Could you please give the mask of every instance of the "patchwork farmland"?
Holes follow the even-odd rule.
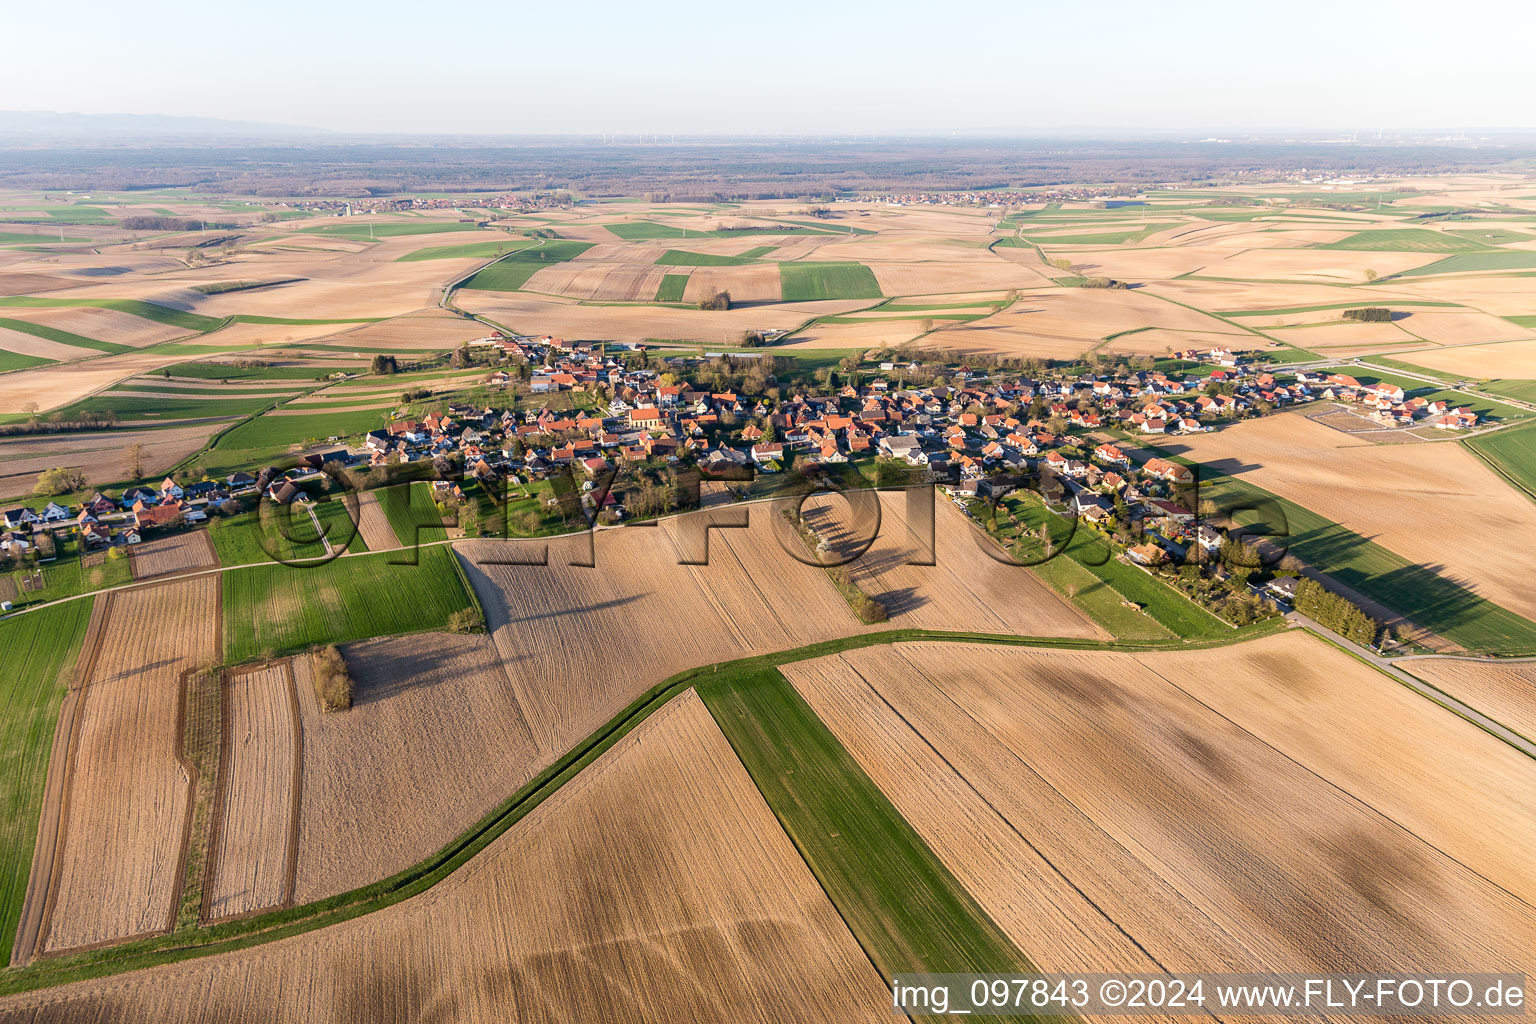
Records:
[[[1535,184],[1504,168],[1370,181],[1013,186],[896,194],[842,181],[821,199],[614,193],[574,174],[511,191],[233,196],[229,181],[95,195],[6,189],[0,202],[0,627],[7,813],[0,825],[0,1020],[871,1020],[889,1014],[889,977],[899,971],[1442,971],[1447,964],[1530,974],[1536,941],[1533,785],[1536,625],[1525,539],[1534,532]],[[1283,518],[1283,552],[1246,543]],[[235,221],[206,237],[176,220]],[[660,141],[619,155],[664,160]],[[505,174],[546,159],[532,146]]]

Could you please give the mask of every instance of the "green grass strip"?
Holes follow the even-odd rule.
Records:
[[[1030,962],[922,840],[777,668],[764,668],[710,675],[696,689],[787,834],[867,954],[886,978],[898,973],[1031,972]]]
[[[0,306],[36,308],[85,307],[110,309],[190,331],[207,332],[224,325],[225,320],[201,315],[150,302],[133,299],[70,299],[22,296],[0,297]]]
[[[657,289],[656,302],[681,302],[689,279],[687,274],[666,274]]]
[[[0,685],[0,756],[6,769],[0,773],[0,796],[5,814],[0,815],[0,964],[8,964],[28,886],[45,782],[60,705],[89,621],[93,601],[72,601],[0,623],[0,662],[6,666]]]
[[[132,351],[131,347],[89,338],[48,326],[11,318],[0,317],[0,327],[58,343],[113,354]]]
[[[689,267],[706,266],[738,266],[756,264],[758,260],[744,256],[699,253],[682,250],[669,249],[655,260],[655,265],[666,266],[685,266]]]

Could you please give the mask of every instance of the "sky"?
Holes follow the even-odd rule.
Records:
[[[0,67],[0,109],[163,114],[263,121],[369,133],[595,134],[600,133],[1039,133],[1065,128],[1126,134],[1512,130],[1536,128],[1536,88],[1524,57],[1498,40],[1528,41],[1536,28],[1536,2],[1303,0],[1279,4],[1223,2],[1040,4],[1031,0],[858,4],[781,0],[771,5],[675,0],[636,2],[460,0],[452,4],[276,0],[255,4],[176,0],[79,0],[66,6],[9,0],[2,15],[11,44]]]

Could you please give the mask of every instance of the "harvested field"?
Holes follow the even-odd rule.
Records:
[[[486,336],[488,328],[476,321],[441,312],[408,315],[348,329],[332,328],[341,331],[324,337],[324,344],[355,348],[364,353],[387,352],[393,349],[425,350],[432,349],[452,349],[468,341]]]
[[[780,270],[778,264],[733,267],[699,267],[693,270],[684,293],[684,301],[697,302],[721,291],[729,292],[733,303],[754,302],[778,302],[781,297]]]
[[[1407,360],[1416,366],[1464,377],[1475,378],[1536,379],[1536,341],[1520,341],[1490,345],[1477,345],[1416,352]]]
[[[206,530],[195,530],[144,541],[130,548],[131,569],[135,579],[145,579],[157,576],[213,567],[219,565]]]
[[[598,243],[573,257],[572,262],[609,262],[639,264],[652,264],[666,251],[666,247],[658,245],[615,244]],[[606,229],[602,231],[593,231],[591,240],[600,237],[606,237]],[[570,234],[570,238],[578,238],[577,234]]]
[[[1279,347],[1264,339],[1253,335],[1238,336],[1206,332],[1154,328],[1120,335],[1105,345],[1103,351],[1114,353],[1127,353],[1163,356],[1169,352],[1189,348],[1220,347],[1259,351]]]
[[[1414,675],[1487,715],[1527,738],[1536,738],[1536,663],[1506,663],[1424,659],[1405,663],[1403,667]]]
[[[975,529],[953,503],[935,498],[932,565],[907,564],[928,557],[929,543],[920,526],[908,523],[904,498],[900,493],[880,493],[881,513],[878,535],[865,553],[847,566],[859,588],[886,605],[893,625],[911,628],[964,629],[1032,635],[1105,637],[1083,614],[1060,598],[1027,569],[1004,564],[987,553],[995,549],[991,541]],[[835,550],[848,551],[851,544],[850,506],[840,499],[808,504],[801,510],[806,522],[827,537]]]
[[[876,263],[868,264],[884,295],[910,295],[1028,287],[1037,286],[1040,282],[1037,275],[1004,259],[999,259],[994,263],[971,261],[960,263]],[[824,249],[816,254],[818,258],[831,258]]]
[[[225,677],[223,702],[226,730],[219,776],[221,789],[209,888],[205,894],[204,920],[233,917],[288,903],[293,899],[293,873],[302,746],[293,672],[287,659]]]
[[[1052,258],[1064,257],[1072,261],[1074,269],[1081,273],[1107,276],[1131,282],[1166,281],[1184,274],[1209,272],[1210,267],[1238,250],[1203,246],[1197,247],[1097,249],[1091,250],[1052,250]],[[1015,250],[1033,256],[1033,250]]]
[[[1340,320],[1336,322],[1323,323],[1310,326],[1268,328],[1268,332],[1274,337],[1288,344],[1303,348],[1328,348],[1341,346],[1362,347],[1411,346],[1417,339],[1402,326],[1396,323],[1367,323]]]
[[[792,340],[775,347],[787,350],[800,349],[861,349],[895,347],[915,339],[921,332],[921,322],[915,319],[887,320],[875,319],[867,322],[827,324],[819,323],[792,335]]]
[[[1454,345],[1530,338],[1533,332],[1528,328],[1523,328],[1504,319],[1486,313],[1442,311],[1431,309],[1412,309],[1408,317],[1400,322],[1400,326],[1411,334],[1439,344]]]
[[[1462,445],[1372,445],[1297,415],[1279,415],[1244,422],[1211,434],[1182,436],[1165,447],[1196,462],[1214,463],[1239,459],[1244,468],[1236,476],[1290,500],[1412,561],[1432,568],[1483,597],[1527,618],[1536,617],[1536,595],[1529,586],[1536,559],[1524,539],[1536,535],[1536,504],[1512,488]]]
[[[143,444],[142,458],[146,478],[156,477],[186,456],[203,447],[211,434],[226,425],[228,421],[198,423],[182,427],[169,426],[140,430],[123,429],[93,433],[8,437],[0,440],[0,496],[17,496],[30,493],[40,471],[57,466],[78,467],[91,482],[105,482],[125,477],[126,450],[135,442]]]
[[[1437,963],[1472,961],[1528,971],[1536,921],[1530,902],[1536,811],[1527,799],[1534,767],[1522,754],[1305,633],[1291,633],[1221,650],[1134,655],[919,643],[868,649],[783,667],[785,673],[924,838],[1041,969],[1123,970],[1149,956],[1165,970],[1433,970]],[[1290,840],[1277,844],[1274,821],[1291,822]],[[1510,824],[1508,830],[1481,827],[1488,819]]]
[[[50,953],[169,929],[179,894],[190,782],[180,752],[181,674],[218,657],[219,585],[218,577],[205,577],[114,593],[95,649],[83,654],[91,666],[69,745],[60,841],[42,931],[41,948]]]
[[[422,1007],[439,1006],[461,1021],[877,1021],[890,997],[698,699],[689,692],[659,711],[445,882],[406,903],[317,932],[237,952],[9,999],[0,1008],[7,1020],[43,1022],[98,1017],[190,1022],[220,1016],[250,1021],[353,1019],[392,1022],[420,1019]]]
[[[308,657],[294,658],[304,743],[303,786],[295,895],[301,904],[383,879],[439,850],[554,759],[539,754],[491,638],[434,633],[369,641],[347,647],[345,654],[355,682],[353,707],[347,711],[322,713],[314,693]]]
[[[645,263],[616,263],[573,260],[538,269],[523,287],[526,291],[547,293],[585,300],[610,301],[652,301],[667,269]]]
[[[867,300],[849,300],[739,308],[726,311],[708,311],[651,306],[584,306],[569,302],[502,292],[459,292],[459,305],[488,317],[521,333],[554,335],[572,339],[643,341],[649,338],[684,340],[719,345],[722,339],[752,329],[792,329],[813,316],[845,313],[869,304]]]
[[[651,686],[685,668],[859,632],[862,628],[821,569],[796,562],[778,546],[766,506],[707,512],[663,520],[656,526],[598,531],[589,553],[587,536],[555,538],[547,543],[548,564],[497,564],[488,560],[542,561],[545,542],[466,542],[459,545],[510,679],[512,692],[532,731],[541,756],[559,756]],[[704,529],[706,522],[739,522],[742,511],[751,511],[749,529]],[[683,557],[702,560],[707,536],[709,565],[679,565]],[[595,556],[596,570],[572,564]]]
[[[363,541],[369,551],[382,551],[398,548],[400,544],[380,504],[377,491],[363,491],[359,496],[358,511],[358,527]]]
[[[984,319],[942,327],[925,341],[960,352],[995,352],[1009,355],[1066,358],[1076,356],[1109,335],[1138,328],[1153,327],[1182,332],[1201,332],[1253,338],[1237,327],[1209,315],[1150,296],[1127,290],[1070,288],[1027,292],[1012,306]],[[1126,335],[1123,340],[1133,345],[1138,335]]]
[[[1200,271],[1201,276],[1255,279],[1274,279],[1355,284],[1365,283],[1367,270],[1374,270],[1382,277],[1429,264],[1442,257],[1434,254],[1390,252],[1355,252],[1344,250],[1312,249],[1281,250],[1277,249],[1248,249],[1206,265]]]
[[[28,402],[37,402],[41,411],[46,412],[76,401],[126,378],[183,360],[185,355],[162,352],[145,353],[135,352],[112,355],[78,364],[43,366],[0,375],[0,410],[20,411]]]

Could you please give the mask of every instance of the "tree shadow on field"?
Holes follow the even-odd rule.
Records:
[[[913,586],[889,590],[873,596],[886,608],[889,616],[894,617],[913,612],[931,603],[929,598],[921,594]]]
[[[580,607],[572,607],[532,613],[518,617],[509,616],[506,623],[512,625],[551,618],[560,618],[570,616],[577,616],[624,606],[651,596],[648,591],[629,596]]]
[[[500,674],[502,669],[492,641],[487,634],[461,635],[427,634],[417,637],[371,641],[349,647],[345,652],[355,683],[353,707],[382,702],[411,691],[455,686],[463,680],[467,669],[475,674]],[[473,665],[459,656],[472,651],[480,656]]]

